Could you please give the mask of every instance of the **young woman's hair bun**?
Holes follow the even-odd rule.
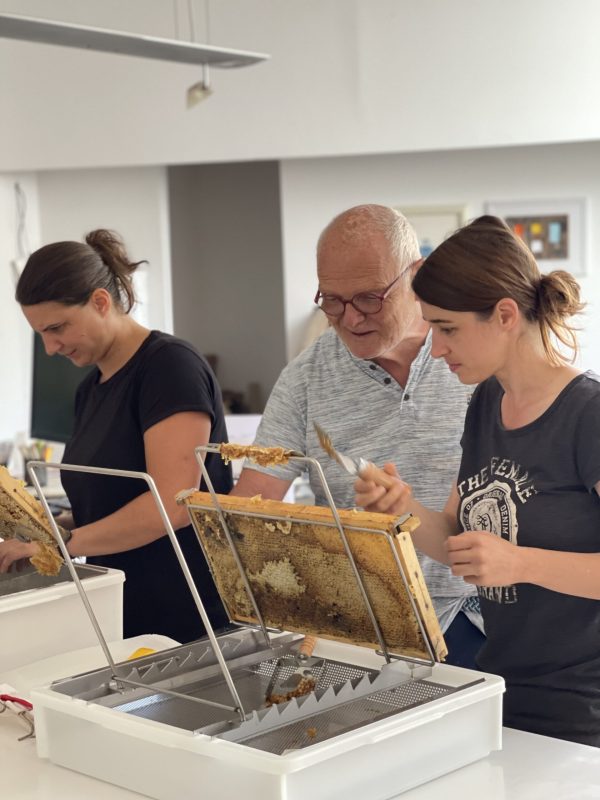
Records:
[[[122,301],[126,312],[130,311],[135,303],[135,297],[132,280],[132,275],[136,269],[143,261],[131,262],[122,239],[116,232],[106,229],[96,229],[86,235],[85,242],[98,253],[103,262],[113,274],[118,294]]]
[[[580,313],[586,304],[580,301],[580,287],[577,281],[570,273],[561,270],[557,270],[541,275],[538,287],[538,318],[549,320],[561,320]]]
[[[144,261],[134,262],[130,260],[122,240],[118,234],[106,229],[97,229],[85,236],[85,243],[72,241],[55,242],[42,247],[31,254],[18,281],[15,296],[20,305],[27,306],[45,302],[55,302],[67,305],[86,304],[95,290],[104,289],[110,293],[116,306],[128,313],[136,302],[132,279],[133,271]]]

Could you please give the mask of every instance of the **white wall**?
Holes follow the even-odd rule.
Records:
[[[175,266],[181,324],[174,329],[204,350],[222,351],[225,338],[227,354],[239,348],[244,368],[228,355],[222,357],[220,378],[226,387],[243,390],[258,374],[265,395],[285,359],[284,336],[289,357],[299,349],[311,311],[316,282],[314,248],[320,230],[337,212],[360,202],[377,202],[399,206],[465,204],[471,217],[483,212],[485,201],[587,196],[589,204],[588,255],[589,275],[580,282],[589,305],[584,321],[582,365],[600,371],[600,142],[530,147],[503,148],[415,154],[288,160],[280,166],[280,210],[268,182],[257,195],[259,165],[227,165],[228,179],[218,165],[189,168],[189,175],[204,175],[186,221],[179,205],[173,219],[179,253]],[[18,180],[27,193],[28,247],[63,238],[78,238],[95,226],[106,225],[122,232],[134,258],[149,258],[150,325],[172,331],[170,240],[166,168],[133,168],[110,170],[74,170],[0,175],[0,311],[3,321],[0,331],[4,380],[0,403],[0,440],[28,428],[31,361],[31,334],[13,298],[14,282],[9,263],[16,253],[16,215],[13,184]],[[199,213],[211,234],[208,261],[222,260],[221,288],[215,296],[224,297],[228,283],[252,307],[265,286],[274,317],[269,321],[275,337],[264,327],[256,329],[239,311],[225,319],[221,299],[211,307],[214,318],[204,335],[201,318],[196,325],[194,315],[206,281],[193,258],[209,245],[193,212]],[[259,235],[248,247],[240,230],[228,240],[228,209],[234,223],[247,207],[253,210],[242,224]],[[283,275],[280,271],[279,236],[282,240]],[[188,229],[182,241],[181,224]],[[213,225],[217,208],[219,225]],[[234,277],[243,263],[240,279]],[[283,293],[283,309],[277,304]]]
[[[41,237],[43,243],[64,240],[81,240],[86,233],[96,228],[103,227],[116,230],[123,236],[130,256],[135,260],[146,259],[150,264],[141,266],[138,287],[141,297],[139,319],[150,327],[172,332],[173,328],[170,259],[170,231],[168,213],[167,169],[161,167],[143,168],[48,171],[38,173]]]
[[[121,170],[81,170],[34,173],[0,173],[0,344],[2,379],[0,398],[0,440],[13,438],[16,432],[29,430],[33,339],[31,331],[14,299],[15,279],[11,262],[18,254],[17,229],[18,225],[14,185],[18,182],[27,197],[26,235],[22,239],[25,256],[43,244],[64,239],[81,239],[83,234],[96,227],[110,227],[122,233],[131,255],[136,259],[146,258],[151,263],[144,270],[146,274],[147,302],[141,310],[148,325],[168,331],[173,331],[166,168],[133,168]]]
[[[14,298],[16,279],[11,262],[19,255],[17,233],[18,221],[14,187],[17,182],[25,194],[27,204],[24,235],[22,239],[23,246],[32,250],[38,247],[40,240],[36,175],[15,173],[0,175],[0,335],[1,371],[2,375],[0,397],[0,440],[12,440],[16,432],[26,432],[29,427],[31,372],[33,345],[32,333]]]
[[[334,215],[355,204],[373,202],[400,207],[404,206],[464,204],[468,207],[468,218],[483,214],[485,201],[583,197],[589,200],[588,257],[588,276],[581,279],[583,294],[589,305],[584,318],[582,365],[600,371],[600,142],[590,143],[441,152],[424,154],[385,155],[284,161],[281,166],[281,186],[285,282],[285,309],[289,356],[296,352],[310,313],[316,284],[314,250],[319,233]]]
[[[185,89],[200,78],[199,69],[189,66],[0,39],[0,95],[0,170],[230,161],[413,151],[586,140],[600,138],[600,105],[595,100],[600,79],[600,49],[597,44],[600,4],[595,0],[401,0],[211,0],[211,43],[271,53],[271,61],[243,69],[213,70],[214,96],[191,111],[185,109]],[[168,0],[52,0],[0,0],[0,10],[171,37],[175,34],[174,4]],[[197,40],[205,38],[202,1],[192,0],[198,21]],[[186,3],[179,1],[180,34],[187,37]]]
[[[530,147],[503,148],[432,153],[293,160],[280,164],[280,210],[276,207],[274,191],[256,194],[257,182],[249,176],[258,165],[228,165],[229,178],[225,182],[217,164],[207,168],[218,181],[211,187],[207,171],[203,188],[209,190],[201,203],[197,195],[193,207],[202,214],[218,207],[210,201],[223,179],[219,203],[219,224],[212,232],[210,262],[220,254],[226,258],[221,277],[254,306],[263,283],[273,310],[272,328],[278,330],[274,338],[261,328],[247,335],[253,324],[237,313],[221,320],[222,300],[212,308],[217,319],[207,327],[212,337],[206,347],[202,326],[194,328],[188,305],[195,307],[202,292],[202,272],[194,273],[194,247],[199,254],[203,246],[193,219],[181,220],[179,210],[173,224],[184,223],[195,243],[188,255],[178,259],[181,324],[176,332],[197,342],[200,349],[220,351],[226,338],[228,351],[242,353],[243,370],[228,354],[222,358],[222,381],[227,387],[244,390],[258,374],[266,395],[285,358],[283,336],[289,357],[298,351],[311,310],[316,282],[314,248],[320,230],[337,212],[360,202],[377,202],[400,206],[447,204],[465,204],[471,217],[483,212],[485,201],[587,196],[589,204],[588,254],[589,274],[581,280],[584,297],[589,304],[584,320],[582,365],[600,371],[600,142]],[[13,185],[17,180],[27,193],[28,248],[63,238],[78,238],[95,226],[106,225],[122,232],[134,258],[149,258],[150,325],[172,331],[170,240],[166,168],[131,168],[119,170],[78,170],[0,174],[0,311],[3,321],[0,331],[4,380],[0,403],[0,440],[28,428],[32,337],[14,299],[14,281],[9,261],[16,255],[16,211]],[[234,221],[255,200],[257,204],[244,224],[262,233],[250,248],[241,234],[228,241],[226,235],[229,197]],[[283,240],[283,276],[279,271],[279,235]],[[245,266],[239,280],[234,277],[242,262]],[[285,315],[277,303],[283,293]],[[195,289],[186,294],[186,280]],[[249,275],[254,279],[249,289],[246,281]]]

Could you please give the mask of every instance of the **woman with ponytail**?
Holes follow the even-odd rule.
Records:
[[[530,251],[500,219],[484,215],[448,238],[425,260],[412,282],[424,316],[432,328],[432,356],[443,358],[462,383],[476,385],[466,417],[462,445],[462,460],[456,484],[443,513],[429,511],[411,498],[410,488],[397,477],[391,490],[361,480],[356,483],[357,504],[373,510],[395,513],[414,512],[422,521],[414,535],[415,545],[452,568],[453,574],[478,587],[487,638],[476,659],[480,669],[504,676],[507,689],[504,702],[505,725],[600,747],[600,377],[573,367],[578,345],[570,318],[582,310],[577,281],[563,270],[542,275]],[[393,465],[385,465],[385,472],[395,476]]]
[[[213,624],[220,628],[227,621],[207,566],[189,522],[186,508],[175,504],[174,496],[179,489],[200,485],[200,469],[194,456],[194,447],[212,441],[227,441],[220,389],[209,366],[191,345],[170,335],[143,327],[128,314],[136,301],[131,277],[140,262],[131,261],[118,234],[102,229],[91,232],[82,243],[68,241],[46,245],[31,255],[17,284],[16,297],[31,327],[42,336],[47,353],[68,358],[77,366],[96,366],[79,385],[76,396],[74,433],[65,450],[64,463],[149,472],[154,479]],[[122,569],[126,575],[124,590],[124,636],[129,637],[149,632],[167,635],[183,643],[202,636],[204,629],[153,500],[145,484],[137,480],[64,471],[61,478],[72,507],[72,519],[60,521],[73,529],[67,546],[71,556],[86,556],[89,563]],[[11,540],[0,544],[0,571],[6,571],[14,561],[33,555],[38,545]],[[231,489],[231,473],[218,456],[208,455],[206,463],[217,492],[226,493]]]

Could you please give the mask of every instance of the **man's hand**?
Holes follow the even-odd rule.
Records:
[[[447,542],[448,562],[454,576],[462,577],[467,583],[482,586],[507,586],[524,581],[523,568],[522,549],[493,533],[482,531],[469,531],[448,537]]]
[[[355,504],[368,511],[400,515],[409,511],[409,502],[411,498],[411,487],[400,479],[394,465],[389,463],[384,465],[383,470],[385,474],[387,487],[382,485],[377,480],[375,471],[368,474],[375,476],[374,480],[362,478],[357,479],[354,485],[355,493]],[[391,481],[387,479],[387,475],[391,477]]]

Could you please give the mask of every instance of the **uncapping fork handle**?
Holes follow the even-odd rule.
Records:
[[[358,465],[358,475],[365,480],[370,481],[387,489],[390,489],[397,485],[398,478],[394,478],[371,462],[367,461],[364,461]]]
[[[316,646],[317,642],[317,637],[310,635],[304,636],[304,638],[299,648],[298,654],[299,660],[305,660],[309,658],[312,654]]]

